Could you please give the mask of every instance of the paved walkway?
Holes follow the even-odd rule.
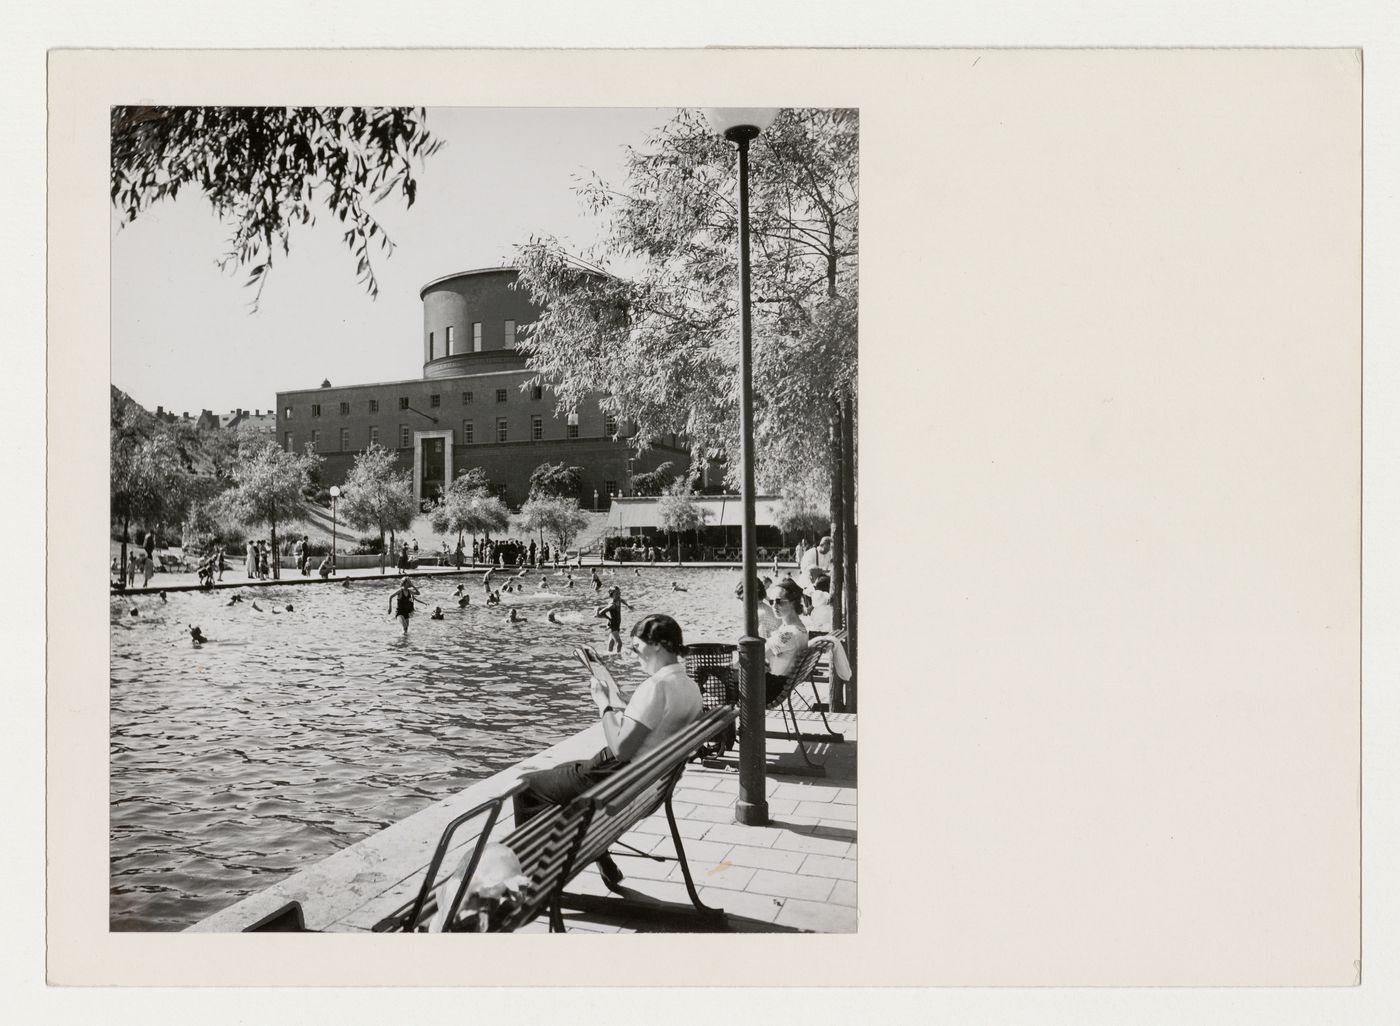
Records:
[[[737,769],[714,765],[689,764],[675,790],[673,807],[702,902],[725,910],[729,930],[747,932],[855,932],[857,924],[856,715],[828,714],[831,726],[847,738],[843,743],[808,743],[809,753],[824,775],[806,775],[795,741],[767,738],[769,825],[746,826],[735,823],[733,809],[738,793]],[[505,789],[524,771],[591,754],[599,748],[599,728],[594,727],[385,830],[210,917],[189,929],[199,932],[237,931],[291,899],[301,901],[309,928],[333,932],[365,932],[414,897],[443,826],[455,816]],[[633,895],[690,907],[678,863],[623,854],[619,861]],[[632,914],[620,897],[596,912],[563,911],[567,929],[573,933],[663,932],[702,926]],[[636,826],[623,840],[644,853],[674,854],[664,809]],[[570,883],[569,892],[603,897],[610,894],[592,866]],[[812,734],[823,729],[816,713],[800,713],[801,729]],[[513,826],[507,809],[494,834],[503,837]],[[547,932],[543,917],[525,928],[525,932]],[[768,730],[781,731],[781,717],[771,716]],[[450,852],[443,873],[451,870],[460,856]],[[460,851],[475,839],[464,827]]]

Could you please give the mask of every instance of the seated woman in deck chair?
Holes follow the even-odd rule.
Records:
[[[516,827],[551,805],[564,805],[632,760],[640,757],[697,719],[703,711],[699,686],[687,676],[681,655],[684,645],[681,627],[671,616],[650,613],[632,627],[630,647],[649,676],[634,692],[624,710],[611,705],[607,689],[596,680],[590,684],[608,746],[589,759],[565,763],[553,768],[523,775],[527,788],[514,797]],[[611,856],[605,855],[598,859],[599,870],[607,887],[615,889],[624,877]]]
[[[802,590],[790,577],[777,582],[768,591],[766,598],[779,622],[764,644],[767,663],[765,678],[765,704],[770,706],[784,690],[787,675],[808,646],[808,633],[800,617],[802,606]]]

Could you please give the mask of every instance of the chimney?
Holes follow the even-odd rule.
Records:
[[[163,405],[158,405],[156,410],[156,414],[157,418],[163,417],[164,413]]]

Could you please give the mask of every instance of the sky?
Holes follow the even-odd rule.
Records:
[[[673,113],[667,109],[531,109],[435,108],[428,111],[428,128],[446,144],[421,167],[416,203],[406,211],[402,197],[393,197],[371,209],[395,244],[393,255],[373,257],[381,293],[373,300],[356,279],[355,259],[341,241],[339,222],[323,216],[317,225],[293,228],[290,254],[276,257],[256,312],[251,312],[246,268],[223,273],[216,265],[231,233],[196,189],[159,204],[122,228],[113,214],[111,246],[111,381],[145,407],[187,412],[271,409],[278,390],[318,387],[324,378],[341,385],[422,377],[420,289],[427,282],[454,272],[508,263],[514,246],[538,235],[557,235],[578,252],[596,240],[599,222],[583,210],[572,188],[577,177],[594,171],[610,182],[620,182],[626,145],[638,146]]]

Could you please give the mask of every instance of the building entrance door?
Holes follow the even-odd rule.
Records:
[[[445,468],[445,439],[440,437],[421,438],[420,464],[422,476],[420,494],[424,502],[436,501],[442,497],[446,483],[444,478]]]

